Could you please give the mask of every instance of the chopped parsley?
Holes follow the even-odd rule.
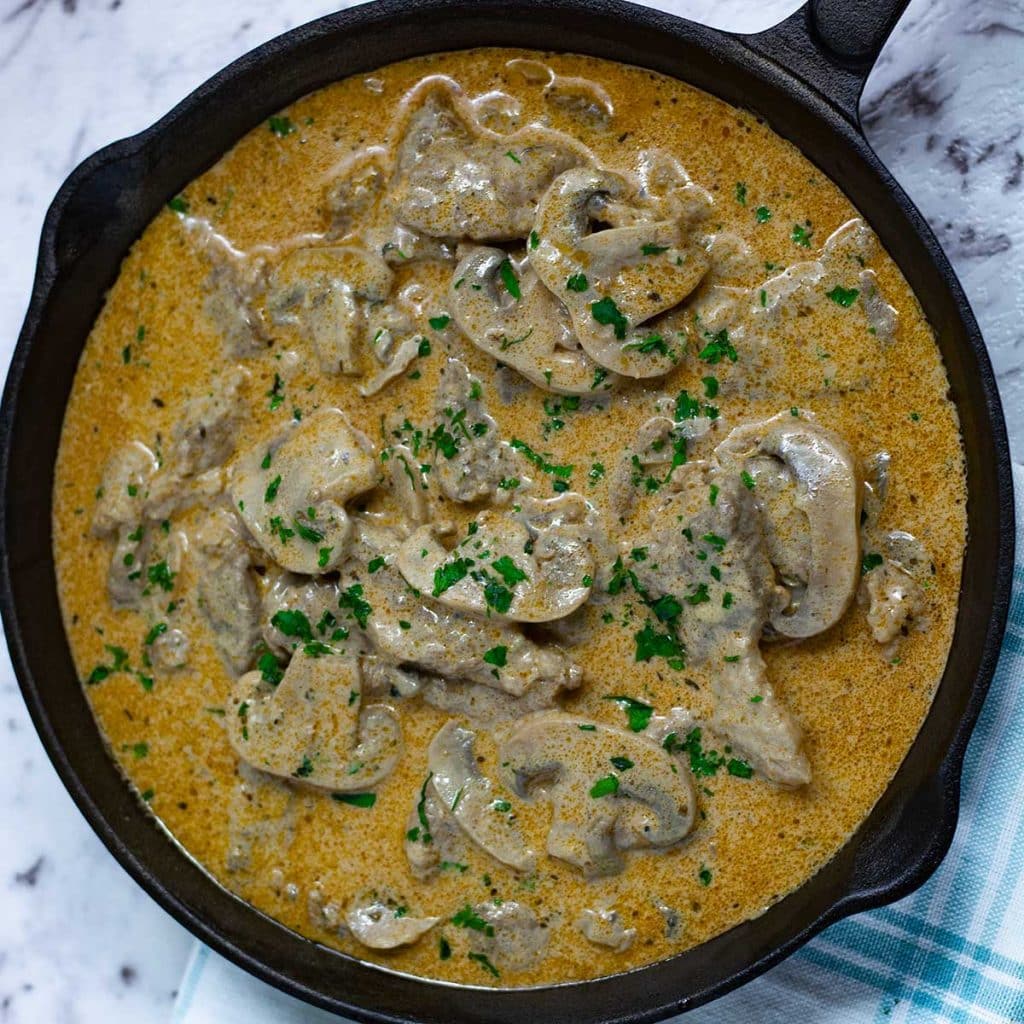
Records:
[[[150,584],[158,587],[165,592],[170,592],[173,588],[173,580],[176,574],[171,571],[166,561],[162,561],[147,568],[147,578]]]
[[[574,469],[574,465],[559,465],[548,462],[546,458],[536,452],[525,442],[517,438],[512,438],[509,443],[512,448],[522,453],[530,462],[544,473],[556,476],[561,479],[569,479]]]
[[[875,569],[882,565],[884,560],[882,554],[875,552],[864,553],[861,562],[861,575],[865,575]]]
[[[708,342],[698,354],[700,359],[712,365],[719,364],[724,357],[735,363],[738,359],[738,355],[729,338],[727,329],[723,328],[714,334],[705,331],[705,336]]]
[[[143,642],[145,646],[149,646],[153,644],[156,639],[161,635],[167,632],[168,626],[166,622],[160,622],[153,625],[146,635]]]
[[[635,644],[635,661],[646,662],[656,657],[664,657],[672,669],[681,670],[685,665],[685,648],[681,641],[671,632],[661,633],[657,632],[651,622],[647,620],[641,630],[634,634]]]
[[[417,815],[420,825],[407,830],[406,837],[410,842],[420,842],[426,845],[432,843],[432,836],[429,830],[430,826],[426,813],[426,797],[427,787],[433,776],[432,772],[427,775],[422,785],[420,792],[420,797],[417,803]]]
[[[459,927],[465,928],[479,932],[489,937],[493,937],[495,933],[494,927],[476,913],[470,904],[466,903],[451,919],[451,923]]]
[[[657,255],[668,251],[669,247],[667,246],[663,246],[653,243],[644,243],[641,247],[642,254],[646,256]]]
[[[505,555],[492,562],[492,566],[499,574],[507,585],[511,587],[520,582],[528,579],[527,574],[517,567],[513,560],[509,556]]]
[[[566,284],[566,289],[574,292],[581,293],[587,291],[589,286],[588,280],[585,274],[581,273],[577,273],[568,277]]]
[[[265,651],[257,660],[257,668],[260,672],[263,681],[274,686],[278,685],[281,681],[284,674],[275,657],[270,651]]]
[[[761,205],[755,211],[755,218],[758,223],[767,223],[772,217],[772,212],[767,206]]]
[[[289,117],[284,115],[276,115],[270,117],[267,122],[269,131],[279,138],[285,137],[296,131],[296,127]]]
[[[334,801],[352,806],[368,809],[374,806],[377,798],[375,793],[367,792],[362,793],[332,793],[331,797]]]
[[[848,308],[853,305],[859,294],[859,290],[856,288],[847,289],[837,284],[832,290],[826,293],[827,297],[841,307]]]
[[[269,524],[271,533],[277,536],[283,544],[287,544],[290,539],[295,536],[295,531],[285,526],[282,516],[274,516],[269,519]]]
[[[513,595],[511,591],[497,581],[490,578],[486,578],[484,594],[486,604],[500,614],[505,614],[511,606]]]
[[[428,322],[431,328],[438,331],[444,330],[450,322],[451,318],[447,315],[440,315],[438,316],[429,318]]]
[[[361,628],[366,628],[369,615],[372,613],[372,607],[363,597],[363,588],[361,584],[353,584],[339,596],[339,607],[348,611],[357,622]]]
[[[492,976],[496,978],[500,977],[500,973],[498,970],[486,955],[482,953],[470,952],[467,955],[469,959],[477,963]]]
[[[270,411],[275,411],[281,406],[284,400],[284,382],[278,373],[275,373],[273,383],[271,389],[266,392],[266,397],[270,398],[269,407]]]
[[[590,308],[593,319],[600,324],[613,327],[616,339],[625,340],[628,324],[626,317],[622,314],[614,300],[610,297],[605,297],[592,303]]]
[[[189,212],[189,203],[183,196],[179,195],[171,199],[167,204],[168,208],[172,211],[179,214],[184,215]]]
[[[751,491],[755,490],[756,482],[753,476],[746,470],[742,470],[740,474],[741,481],[746,488]]]
[[[535,230],[531,230],[529,237],[529,248],[532,250],[536,250],[539,246],[540,242],[540,238]]]
[[[506,666],[507,662],[507,654],[508,648],[504,645],[498,645],[484,652],[483,661],[488,664],[501,668]]]
[[[794,224],[791,234],[791,240],[798,245],[805,248],[810,248],[810,241],[813,231],[802,225]]]
[[[499,266],[499,274],[502,282],[505,288],[512,297],[517,301],[521,299],[521,292],[520,283],[510,259],[506,258]]]
[[[617,794],[619,787],[619,780],[615,775],[611,775],[600,778],[596,781],[589,792],[592,798],[597,799],[607,796]]]
[[[743,182],[736,182],[735,189],[735,193],[736,201],[742,206],[746,206],[747,200],[747,185]]]
[[[468,575],[472,561],[460,557],[436,567],[434,574],[432,596],[437,598]]]
[[[305,613],[299,609],[280,609],[271,617],[271,624],[285,636],[297,638],[310,643],[314,638],[309,620]]]
[[[701,413],[701,404],[699,400],[690,396],[687,390],[683,389],[676,398],[675,411],[675,419],[677,422],[698,417]],[[705,406],[705,411],[711,407]]]
[[[624,695],[610,695],[602,699],[617,703],[626,713],[630,730],[634,732],[640,732],[646,729],[654,712],[654,708],[646,703]]]
[[[265,503],[271,503],[276,499],[282,480],[281,475],[277,475],[267,486],[264,497]]]
[[[624,771],[634,767],[634,762],[628,758],[623,756],[614,756],[610,758],[610,763],[616,768],[621,771]]]
[[[643,354],[654,352],[667,356],[669,355],[669,349],[664,339],[661,335],[654,333],[639,341],[630,343],[624,346],[624,351],[637,351]]]

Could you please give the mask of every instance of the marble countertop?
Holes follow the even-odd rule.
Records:
[[[862,104],[863,125],[873,146],[932,224],[966,288],[989,347],[1000,383],[1016,461],[1024,462],[1024,87],[1024,4],[1019,0],[913,0],[871,75]],[[192,0],[0,0],[0,93],[4,100],[5,157],[0,170],[6,213],[0,244],[0,373],[5,373],[30,293],[39,232],[48,203],[66,175],[81,159],[108,142],[143,129],[224,64],[272,36],[338,7],[315,0],[250,0],[244,5]],[[191,937],[151,901],[108,855],[69,799],[35,736],[3,648],[0,644],[0,946],[0,1022],[14,1024],[167,1021],[191,942]],[[658,6],[722,28],[752,32],[767,27],[797,7],[797,0],[661,0]]]

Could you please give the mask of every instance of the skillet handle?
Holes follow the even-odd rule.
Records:
[[[867,78],[885,42],[910,0],[808,0],[794,14],[767,31],[742,37],[743,42],[754,51],[802,79],[824,97],[838,112],[855,125],[859,126],[858,102]]]

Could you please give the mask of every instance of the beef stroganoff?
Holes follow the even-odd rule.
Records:
[[[424,977],[503,987],[608,975],[681,952],[762,911],[811,877],[846,841],[883,792],[922,723],[949,652],[960,580],[966,499],[960,430],[938,349],[913,293],[871,230],[833,183],[755,116],[654,72],[587,57],[485,49],[414,59],[327,86],[258,126],[160,212],[128,255],[84,350],[66,415],[55,484],[55,551],[67,634],[95,717],[127,779],[176,839],[225,886],[296,931],[356,956]]]

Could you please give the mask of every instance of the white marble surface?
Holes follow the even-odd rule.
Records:
[[[985,335],[998,373],[1017,461],[1024,461],[1024,91],[1024,3],[1020,0],[913,0],[870,79],[862,108],[868,137],[931,222],[961,277]],[[0,250],[0,368],[5,371],[30,293],[38,234],[48,202],[71,168],[96,148],[148,125],[222,65],[279,32],[337,7],[317,0],[249,0],[245,5],[201,0],[0,0],[0,96],[3,100],[4,156],[0,170],[5,212]],[[68,798],[40,747],[17,690],[5,649],[0,645],[0,991],[0,1024],[63,1024],[167,1021],[191,938],[142,893],[105,852]],[[796,0],[664,0],[657,5],[723,28],[752,31],[767,27],[797,6]]]

